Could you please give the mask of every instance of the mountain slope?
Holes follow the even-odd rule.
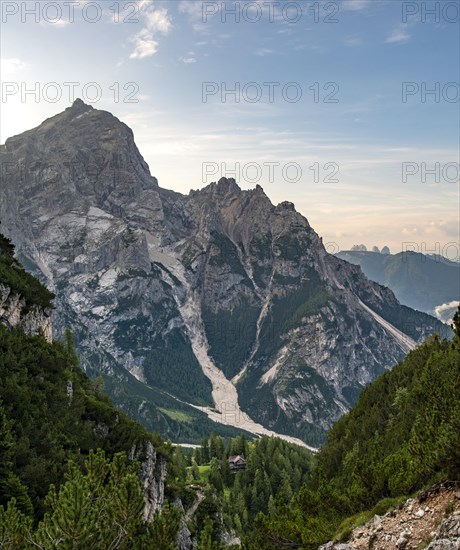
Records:
[[[188,406],[191,430],[197,432],[197,406],[213,420],[261,434],[267,429],[299,437],[313,444],[321,442],[328,427],[354,403],[361,389],[432,332],[446,329],[433,318],[401,306],[391,291],[367,280],[360,269],[328,254],[317,234],[289,202],[274,206],[260,187],[243,192],[233,180],[225,178],[187,196],[160,188],[137,149],[130,129],[109,113],[93,109],[78,100],[71,107],[32,130],[7,140],[0,153],[5,175],[0,193],[0,215],[6,231],[17,245],[19,258],[56,293],[55,326],[58,332],[68,325],[73,328],[84,368],[92,375],[103,373],[114,400],[150,428],[156,426],[170,437],[170,418]]]
[[[435,257],[413,252],[402,252],[395,255],[385,255],[374,252],[354,251],[343,251],[337,253],[337,257],[360,266],[368,278],[390,288],[400,302],[408,306],[431,314],[435,312],[436,307],[456,301],[460,301],[460,264]]]
[[[92,383],[78,367],[71,337],[68,333],[64,344],[47,340],[49,315],[39,314],[51,306],[52,295],[18,265],[12,256],[13,246],[0,234],[0,287],[7,289],[11,302],[17,305],[14,317],[17,321],[15,328],[8,319],[0,319],[0,504],[5,506],[12,497],[16,498],[19,509],[40,519],[45,511],[44,500],[51,483],[59,485],[63,481],[69,459],[81,466],[91,450],[103,449],[110,458],[117,452],[123,451],[133,459],[145,461],[142,481],[145,485],[146,510],[150,513],[162,508],[166,476],[166,465],[171,453],[169,446],[159,437],[150,434],[141,426],[116,409],[103,393],[99,381]],[[34,319],[44,321],[31,327],[30,312],[35,312]]]
[[[343,537],[350,534],[350,527],[358,522],[386,512],[388,508],[402,502],[416,491],[437,482],[460,479],[460,307],[455,318],[455,335],[454,342],[433,337],[408,355],[402,363],[380,377],[362,392],[356,406],[336,423],[329,432],[327,442],[318,454],[315,473],[294,498],[290,506],[279,508],[276,517],[261,519],[256,530],[249,537],[247,550],[286,547],[314,549],[338,533]],[[387,547],[380,535],[372,537],[376,548],[395,548],[404,546],[404,541],[398,544],[395,539],[387,538]],[[421,548],[414,530],[414,548]],[[365,548],[360,543],[349,548]],[[404,527],[411,527],[406,516]],[[456,487],[455,483],[446,483],[446,487]],[[363,535],[356,532],[354,541]],[[325,548],[335,548],[332,543]]]

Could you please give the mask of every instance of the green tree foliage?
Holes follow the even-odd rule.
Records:
[[[194,450],[194,459],[205,457],[209,459],[209,468],[207,474],[208,494],[198,509],[195,529],[197,533],[201,533],[201,543],[203,548],[215,548],[219,543],[219,533],[222,526],[240,536],[252,529],[254,522],[261,512],[275,517],[277,506],[287,505],[291,501],[293,493],[298,490],[310,475],[314,457],[309,451],[276,438],[264,437],[258,440],[248,441],[242,435],[228,441],[225,448],[223,438],[213,433],[202,442],[202,448]],[[229,467],[228,458],[232,455],[243,455],[248,463],[246,468],[235,473]],[[213,518],[212,537],[210,525],[205,518]]]
[[[76,367],[76,357],[69,339],[65,345],[58,342],[49,343],[41,336],[27,336],[20,330],[9,330],[0,323],[0,399],[3,403],[2,426],[2,439],[6,438],[4,445],[10,449],[0,451],[8,455],[4,462],[11,465],[11,471],[25,487],[34,507],[36,517],[41,518],[44,511],[44,499],[52,483],[59,485],[64,478],[66,464],[71,458],[81,465],[91,449],[103,448],[110,457],[117,451],[124,450],[128,452],[133,448],[142,449],[150,439],[160,454],[169,458],[170,451],[158,436],[149,435],[142,427],[114,408],[109,399],[98,391],[80,369]],[[16,496],[18,504],[23,511],[24,498],[17,493],[13,495],[4,484],[0,484],[0,503],[5,503],[12,496]]]
[[[216,457],[213,457],[210,464],[209,477],[208,476],[209,483],[213,486],[217,493],[223,493],[223,481],[221,471],[221,466],[219,462]]]
[[[4,256],[14,257],[14,252],[15,248],[10,239],[7,238],[0,234],[0,255],[6,255]]]
[[[16,499],[18,508],[24,513],[30,514],[34,511],[26,487],[15,473],[13,460],[14,456],[14,438],[11,432],[11,422],[7,420],[6,415],[0,401],[0,504],[6,505],[12,498]]]
[[[141,485],[137,473],[138,465],[127,461],[125,453],[117,453],[110,462],[103,451],[91,452],[85,463],[85,474],[74,461],[69,463],[65,482],[58,491],[53,485],[46,499],[46,503],[49,510],[35,529],[32,528],[32,523],[17,510],[14,500],[6,510],[0,508],[0,540],[7,541],[6,548],[15,549],[40,548],[44,550],[55,548],[91,550],[108,549],[140,549],[159,548],[166,550],[173,550],[180,523],[180,514],[175,508],[167,507],[161,516],[158,513],[151,524],[146,524],[143,519],[144,499]]]
[[[53,293],[49,291],[35,278],[24,270],[14,257],[14,247],[10,240],[0,234],[0,283],[10,288],[12,292],[20,295],[26,301],[26,311],[34,306],[39,306],[44,308],[48,308],[52,307],[52,302],[55,297]]]
[[[204,526],[203,530],[201,531],[199,545],[197,550],[213,550],[213,521],[209,517],[205,519]]]
[[[434,336],[410,353],[403,362],[379,378],[363,391],[355,408],[335,424],[329,433],[327,442],[317,457],[313,474],[288,505],[278,498],[275,514],[272,505],[268,516],[258,516],[255,529],[247,536],[243,547],[249,550],[288,546],[312,550],[333,537],[338,526],[345,517],[365,510],[380,509],[377,503],[411,494],[425,486],[447,478],[460,479],[460,307],[454,318],[453,328],[456,335],[452,342]]]

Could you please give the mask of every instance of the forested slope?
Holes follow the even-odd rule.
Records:
[[[249,536],[244,547],[248,549],[265,549],[286,547],[312,549],[334,537],[344,519],[357,513],[373,509],[375,513],[382,513],[400,497],[407,496],[428,485],[444,479],[460,479],[460,308],[454,319],[455,336],[452,342],[434,336],[409,354],[404,361],[378,379],[363,391],[356,406],[332,427],[327,442],[318,455],[313,474],[289,505],[279,506],[275,517],[259,516],[256,529]]]
[[[18,322],[15,329],[0,316],[0,547],[5,549],[44,548],[147,548],[158,542],[162,548],[174,548],[181,515],[166,504],[166,497],[175,498],[181,491],[175,484],[166,485],[166,476],[169,464],[174,475],[171,445],[158,436],[150,434],[141,426],[116,409],[104,393],[101,380],[90,381],[79,367],[70,332],[66,333],[65,343],[47,341],[38,324],[32,328],[35,334],[26,334],[19,320],[33,308],[38,311],[52,306],[53,295],[23,269],[13,256],[14,249],[8,240],[0,235],[0,281],[4,306],[2,311]],[[163,506],[164,516],[157,515]]]

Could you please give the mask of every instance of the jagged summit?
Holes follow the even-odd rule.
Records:
[[[360,268],[328,254],[306,219],[288,201],[274,206],[260,187],[243,191],[233,178],[225,178],[185,195],[160,188],[136,146],[132,131],[114,116],[77,100],[72,106],[34,129],[8,140],[7,151],[1,150],[1,161],[13,167],[27,167],[9,171],[0,188],[0,218],[26,264],[46,281],[56,292],[55,331],[71,326],[76,334],[84,367],[110,378],[111,393],[118,404],[155,431],[160,421],[167,436],[169,423],[164,400],[166,394],[196,406],[208,406],[211,418],[241,427],[242,409],[251,417],[245,428],[257,433],[266,429],[303,438],[312,445],[320,443],[330,423],[352,406],[361,388],[400,360],[419,341],[434,330],[442,332],[443,326],[430,317],[401,306],[391,291],[367,280]],[[127,373],[137,381],[127,388]]]
[[[26,207],[34,218],[46,217],[49,208],[55,213],[75,210],[82,216],[92,206],[118,217],[121,213],[129,220],[134,229],[138,226],[139,217],[149,217],[148,227],[153,228],[163,216],[157,190],[159,182],[151,176],[149,168],[136,146],[132,130],[109,112],[98,110],[78,99],[64,111],[46,120],[36,128],[7,140],[5,160],[17,162],[22,176],[10,170],[15,182],[15,189],[7,187],[4,191],[26,196]],[[37,225],[42,225],[44,221],[38,220]]]
[[[292,212],[296,211],[295,206],[292,202],[286,201],[284,201],[280,203],[276,207],[278,211],[283,211],[283,210]]]
[[[80,98],[76,98],[72,104],[71,108],[79,108],[83,107],[92,109],[93,107],[88,104],[87,104]]]
[[[237,192],[241,191],[241,189],[237,184],[235,179],[233,178],[229,178],[223,177],[218,181],[217,185],[217,189],[219,190],[223,190],[225,192]]]
[[[82,99],[78,98],[72,103],[72,105],[66,109],[66,111],[71,110],[75,112],[86,112],[94,110],[94,108],[90,105],[85,103]]]
[[[217,182],[212,182],[203,188],[197,191],[200,192],[209,193],[222,196],[238,194],[242,191],[234,178],[221,177]]]

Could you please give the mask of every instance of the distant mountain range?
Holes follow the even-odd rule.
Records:
[[[410,307],[430,314],[434,314],[444,321],[451,319],[460,299],[460,264],[437,255],[426,255],[409,251],[393,255],[367,251],[350,250],[337,253],[337,257],[359,266],[368,278],[391,289],[395,294],[396,298],[403,304]]]
[[[158,431],[176,441],[198,441],[215,420],[226,430],[242,429],[259,434],[277,433],[299,438],[315,446],[322,442],[331,423],[352,407],[363,387],[404,358],[405,354],[434,331],[450,335],[450,329],[434,318],[401,305],[389,289],[369,280],[358,267],[326,252],[320,237],[289,201],[273,205],[260,186],[245,192],[231,179],[224,179],[186,195],[160,188],[137,148],[132,130],[108,112],[97,110],[77,100],[72,106],[32,130],[8,139],[0,149],[3,176],[0,191],[0,218],[3,232],[14,241],[19,259],[56,294],[53,326],[57,337],[69,326],[73,331],[83,367],[92,376],[103,375],[107,390],[116,404],[153,431]]]

